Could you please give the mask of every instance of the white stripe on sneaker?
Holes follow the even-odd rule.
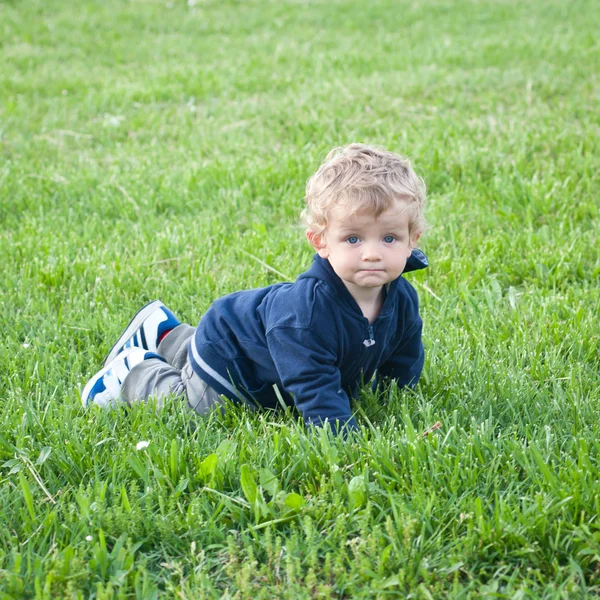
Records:
[[[115,375],[118,379],[121,384],[122,384],[124,380],[129,373],[131,369],[127,366],[126,362],[125,357],[121,358],[117,358],[112,364],[112,369]]]
[[[134,347],[138,345],[134,337],[137,332],[138,328],[142,326],[144,322],[154,311],[163,312],[159,309],[165,308],[162,302],[158,300],[154,300],[143,307],[136,313],[124,331],[114,345],[104,360],[104,366],[106,366],[115,359],[120,352],[127,348]],[[156,351],[156,348],[150,347],[149,350]]]

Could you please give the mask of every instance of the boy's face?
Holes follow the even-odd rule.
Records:
[[[308,233],[308,240],[322,258],[327,258],[336,274],[343,280],[351,293],[359,288],[379,288],[400,276],[411,253],[412,247],[418,236],[411,240],[409,234],[410,210],[407,203],[398,200],[393,206],[377,217],[372,214],[361,212],[347,217],[339,207],[335,207],[331,210],[327,230],[320,236]]]

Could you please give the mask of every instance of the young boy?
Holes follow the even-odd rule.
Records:
[[[255,407],[276,408],[279,404],[275,386],[286,403],[297,407],[306,423],[321,425],[328,421],[334,430],[357,427],[349,400],[357,395],[360,383],[373,378],[395,380],[399,386],[415,386],[423,368],[422,324],[416,291],[400,274],[427,267],[427,258],[414,247],[424,227],[425,186],[406,159],[381,149],[360,144],[334,149],[306,185],[306,206],[303,212],[307,239],[316,251],[312,266],[293,283],[281,283],[262,288],[233,293],[215,301],[195,328],[182,323],[160,302],[155,300],[138,311],[105,360],[105,367],[89,380],[82,394],[83,404],[107,405],[119,401],[132,402],[154,397],[160,402],[167,396],[182,396],[197,413],[205,414],[223,404],[223,397]]]

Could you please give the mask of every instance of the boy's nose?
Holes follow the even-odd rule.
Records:
[[[381,254],[378,249],[373,245],[369,244],[365,244],[363,248],[363,260],[368,261],[377,261],[381,260]]]

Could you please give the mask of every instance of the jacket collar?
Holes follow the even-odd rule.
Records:
[[[424,269],[428,267],[429,263],[427,258],[425,254],[419,249],[416,248],[412,250],[411,255],[408,259],[404,269],[403,273]]]
[[[308,278],[312,278],[324,281],[335,290],[336,294],[343,305],[352,312],[357,313],[364,318],[358,305],[339,276],[335,273],[328,260],[322,258],[316,253],[313,258],[313,262],[310,268],[306,272],[299,275],[298,279]],[[414,249],[408,259],[403,273],[424,269],[428,266],[428,260],[424,253],[418,249]],[[393,310],[395,294],[393,293],[399,284],[400,277],[399,277],[386,285],[386,297],[380,315],[383,316]]]

